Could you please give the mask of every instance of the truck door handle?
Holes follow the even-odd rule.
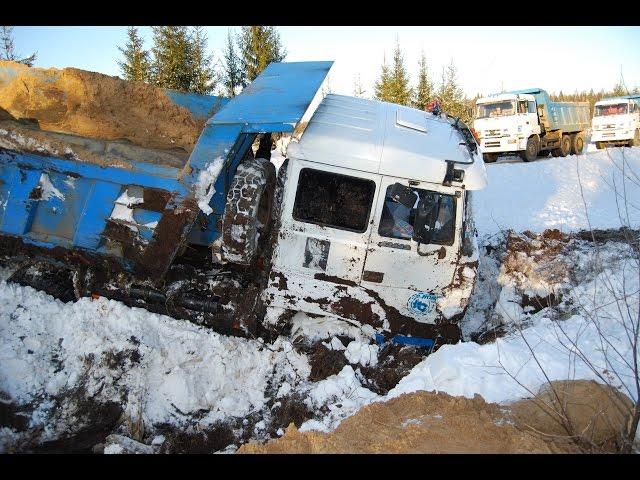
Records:
[[[384,277],[384,273],[380,272],[370,271],[364,270],[363,275],[362,277],[363,281],[367,281],[376,283],[380,283],[382,282]]]

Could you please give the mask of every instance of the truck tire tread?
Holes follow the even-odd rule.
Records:
[[[246,161],[240,164],[230,186],[222,220],[222,257],[228,262],[245,266],[252,265],[264,247],[261,241],[267,240],[272,221],[271,215],[272,211],[275,182],[275,166],[266,159],[259,158]]]

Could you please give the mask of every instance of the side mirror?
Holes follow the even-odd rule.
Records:
[[[399,183],[396,183],[392,185],[388,195],[394,201],[401,204],[410,209],[413,209],[417,199],[417,196],[410,187],[408,187]]]
[[[436,201],[433,195],[428,194],[419,201],[415,211],[413,240],[425,244],[430,243],[433,238],[435,230],[435,223],[439,213],[440,204],[440,200]]]

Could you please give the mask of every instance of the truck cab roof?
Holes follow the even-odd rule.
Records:
[[[601,100],[595,103],[595,105],[608,105],[620,103],[628,103],[629,101],[633,101],[636,103],[640,103],[640,95],[627,95],[629,96],[614,97],[601,99]]]
[[[456,161],[456,168],[466,171],[462,184],[467,189],[481,189],[486,185],[487,179],[483,161],[477,151],[472,155],[461,132],[454,128],[451,121],[420,110],[385,102],[333,94],[329,94],[322,101],[314,113],[299,141],[290,143],[287,154],[294,158],[378,174],[442,184],[447,168],[447,160]]]

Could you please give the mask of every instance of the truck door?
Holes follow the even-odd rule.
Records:
[[[457,197],[455,189],[425,182],[418,182],[387,176],[381,179],[380,192],[374,214],[373,227],[363,273],[362,285],[373,288],[379,286],[408,289],[435,294],[451,283],[455,271],[462,223],[462,199]],[[411,187],[417,198],[429,195],[441,202],[436,226],[437,231],[431,244],[419,244],[413,240],[413,216],[410,209],[394,201],[390,196],[391,187],[396,183]]]
[[[357,283],[361,280],[367,244],[371,230],[371,214],[375,204],[380,176],[316,163],[295,160],[290,162],[280,232],[274,258],[274,266],[277,270],[322,280],[323,275],[340,278]]]

